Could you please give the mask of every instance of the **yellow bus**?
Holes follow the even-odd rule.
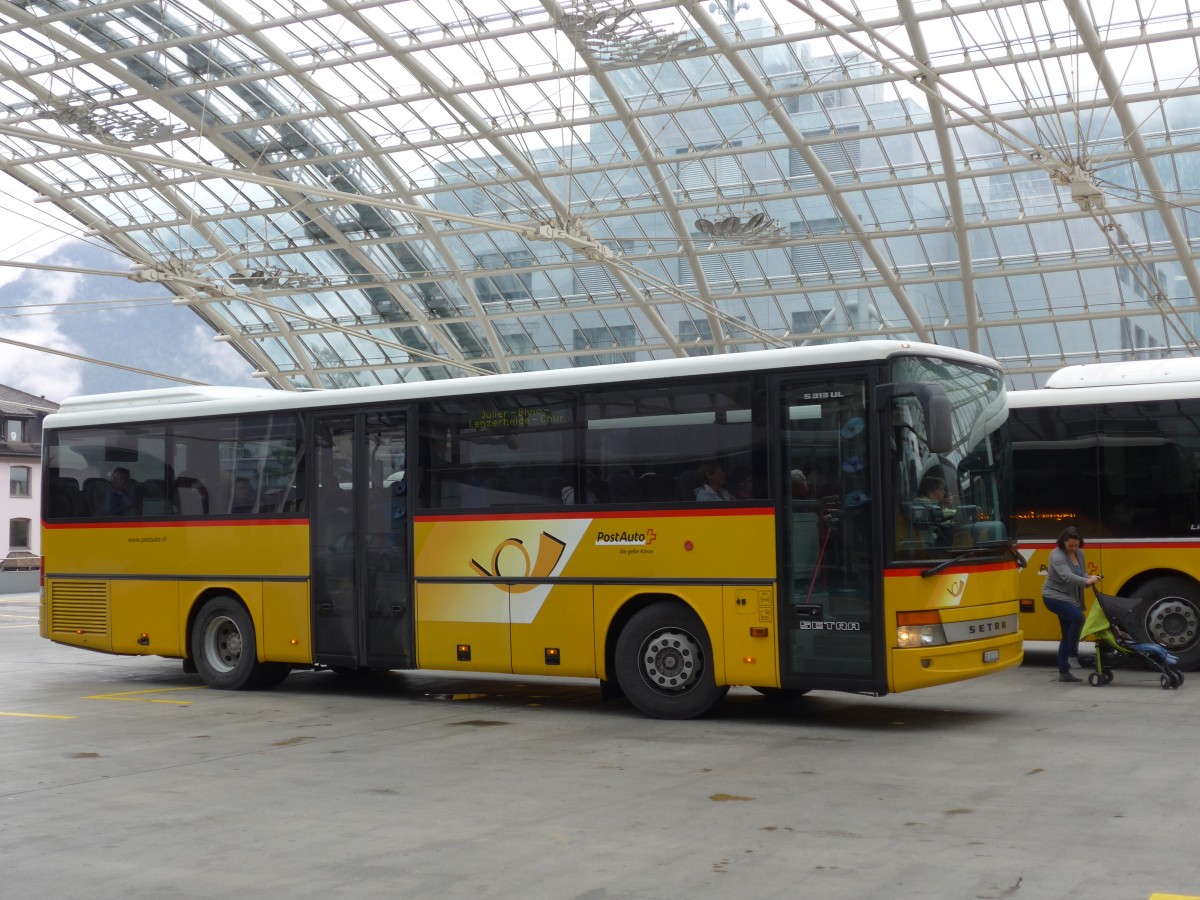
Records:
[[[1085,538],[1088,567],[1103,576],[1102,591],[1119,596],[1141,598],[1134,631],[1139,639],[1155,641],[1179,656],[1182,669],[1200,669],[1200,358],[1069,366],[1051,375],[1044,389],[1009,394],[1014,459],[1017,534],[1021,551],[1030,561],[1021,578],[1022,627],[1027,640],[1059,640],[1058,619],[1045,610],[1039,598],[1049,552],[1065,526],[1076,525]]]
[[[212,688],[270,687],[298,667],[350,672],[421,669],[593,678],[649,716],[686,719],[712,711],[732,684],[788,696],[819,688],[880,695],[961,680],[1018,665],[1023,658],[1016,599],[1016,553],[1008,537],[1011,473],[1003,379],[994,362],[968,352],[895,341],[866,342],[308,393],[247,389],[180,388],[70,399],[44,423],[44,578],[40,633],[52,641],[108,653],[179,657]],[[943,477],[950,497],[934,510],[913,496],[924,476]]]

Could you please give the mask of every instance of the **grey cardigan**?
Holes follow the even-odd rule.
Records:
[[[1088,585],[1088,576],[1076,574],[1065,551],[1056,546],[1050,554],[1045,581],[1042,590],[1043,598],[1063,600],[1074,603],[1083,609],[1083,588]],[[1083,549],[1078,549],[1076,554],[1082,571],[1087,572]]]

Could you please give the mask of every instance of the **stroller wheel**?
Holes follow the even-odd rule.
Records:
[[[1106,683],[1102,678],[1100,674],[1093,672],[1088,677],[1089,684],[1092,686],[1101,686]]]
[[[1110,684],[1114,679],[1114,673],[1111,671],[1105,671],[1102,676],[1103,678],[1104,684]]]
[[[1160,677],[1160,682],[1162,689],[1167,690],[1175,686],[1174,680],[1171,676],[1164,674]]]
[[[1171,681],[1171,689],[1177,689],[1182,682],[1182,674],[1170,669],[1167,674]]]

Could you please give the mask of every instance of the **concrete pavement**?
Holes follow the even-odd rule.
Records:
[[[747,690],[735,690],[715,717],[689,723],[645,719],[623,702],[604,703],[594,682],[397,673],[354,684],[327,672],[295,673],[277,689],[259,693],[212,692],[170,660],[110,657],[53,645],[36,637],[36,596],[11,594],[0,598],[0,891],[3,900],[242,896],[609,900],[696,898],[977,898],[1142,900],[1154,893],[1200,895],[1197,851],[1200,672],[1176,691],[1161,691],[1155,673],[1122,669],[1109,687],[1057,683],[1051,646],[1031,644],[1024,667],[985,679],[883,699],[817,693],[783,710]]]

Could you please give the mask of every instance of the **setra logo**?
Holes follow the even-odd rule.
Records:
[[[653,543],[657,536],[652,528],[648,528],[644,531],[596,531],[595,546],[647,546]]]

